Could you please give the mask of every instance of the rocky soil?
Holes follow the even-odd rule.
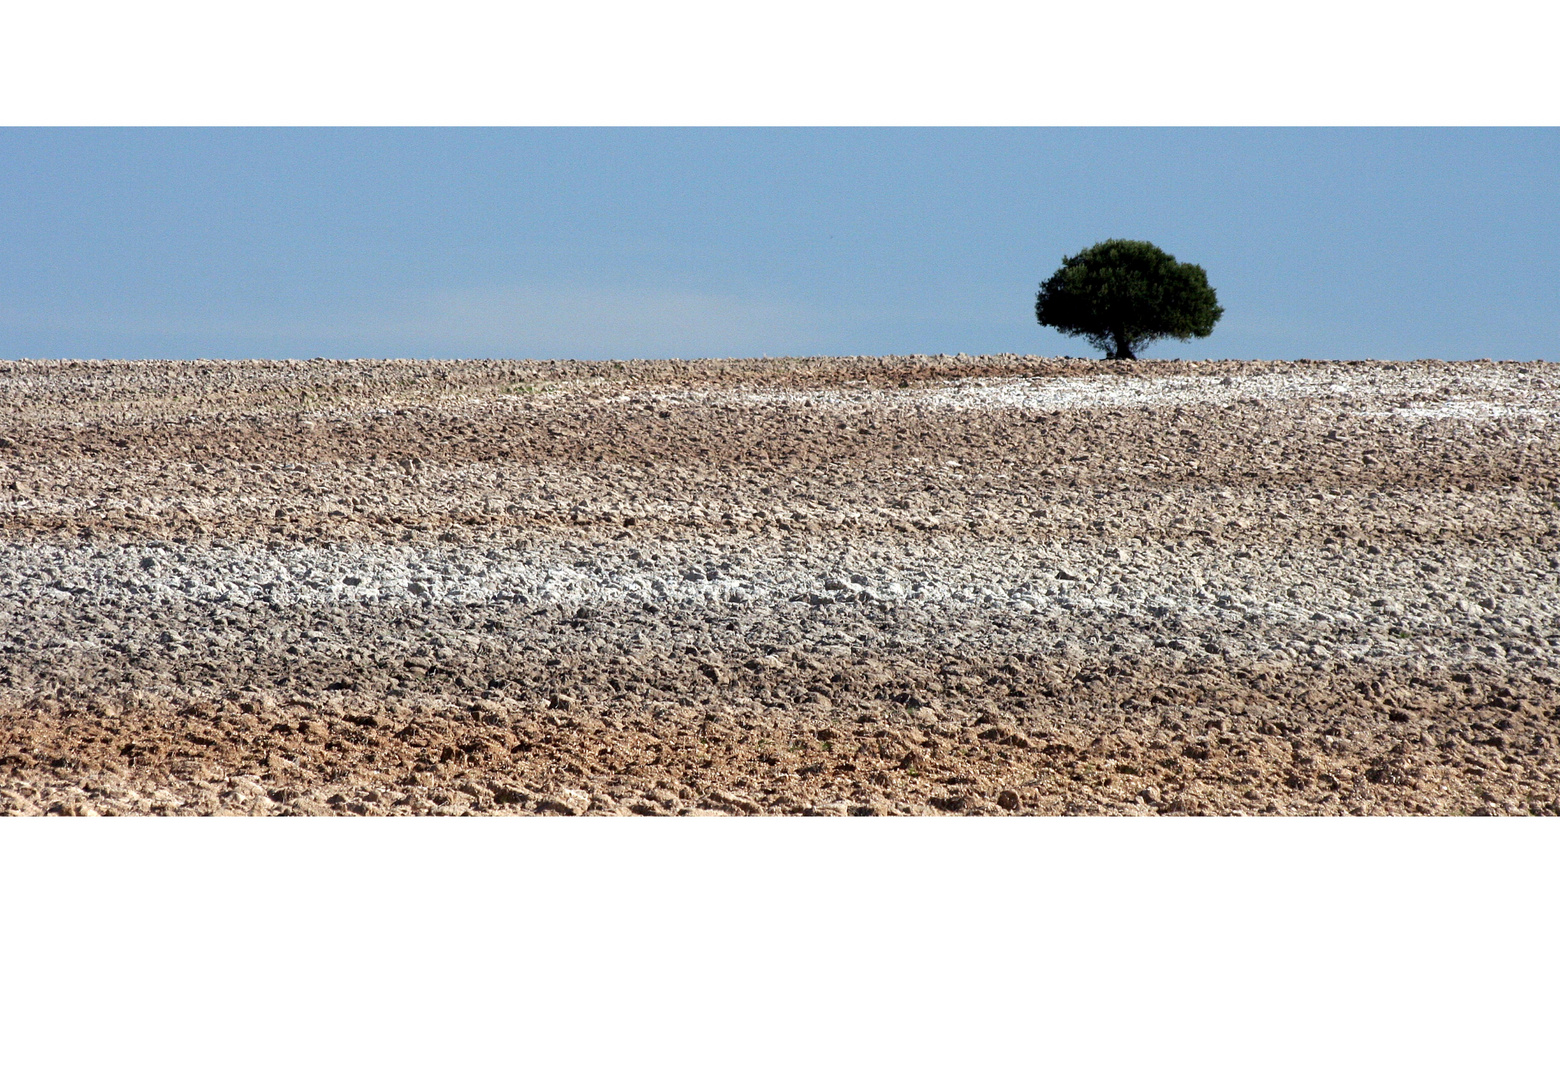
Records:
[[[0,811],[15,814],[1557,814],[1560,800],[1560,366],[1480,363],[1112,363],[1005,355],[590,364],[480,361],[3,362],[0,373]]]

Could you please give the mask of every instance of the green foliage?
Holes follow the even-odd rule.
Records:
[[[1154,339],[1170,337],[1185,341],[1193,337],[1208,337],[1223,311],[1202,267],[1182,262],[1149,242],[1110,239],[1064,259],[1062,267],[1039,288],[1035,309],[1038,322],[1072,336],[1081,336],[1114,359],[1136,359],[1136,351]]]

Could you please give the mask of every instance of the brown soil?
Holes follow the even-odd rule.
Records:
[[[50,813],[1523,814],[1560,812],[1560,498],[1560,368],[1523,364],[1123,363],[993,356],[578,364],[380,361],[0,363],[0,751],[0,813]]]

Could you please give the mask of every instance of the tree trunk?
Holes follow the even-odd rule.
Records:
[[[1116,330],[1113,334],[1115,341],[1115,348],[1112,354],[1108,359],[1136,360],[1137,359],[1131,347],[1130,341],[1124,331]]]

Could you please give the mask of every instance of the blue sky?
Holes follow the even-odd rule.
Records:
[[[8,129],[0,130],[0,357],[502,356],[603,358],[913,352],[1092,354],[1090,346],[1034,324],[1033,293],[1065,255],[1110,236],[1150,240],[1207,270],[1227,313],[1210,339],[1150,345],[1145,356],[1560,359],[1560,129],[740,128]]]

